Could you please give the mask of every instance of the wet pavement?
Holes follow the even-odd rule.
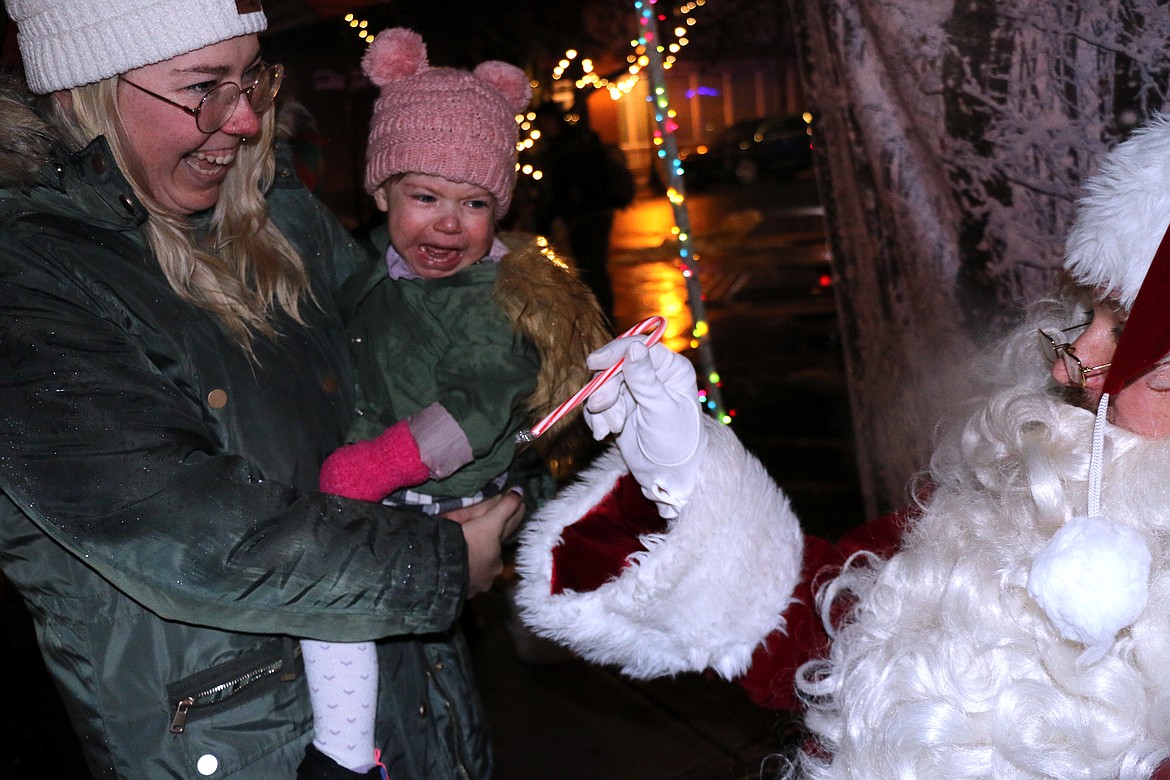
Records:
[[[713,352],[725,408],[734,415],[732,427],[787,491],[808,530],[833,537],[860,521],[863,508],[857,482],[852,427],[821,211],[810,172],[788,180],[741,188],[732,186],[690,194],[687,200]],[[616,219],[611,258],[619,330],[653,313],[671,317],[672,331],[680,336],[667,342],[699,364],[698,356],[686,348],[691,325],[682,278],[673,259],[674,244],[660,239],[674,221],[665,199],[644,198]]]
[[[807,530],[831,536],[861,519],[862,501],[857,491],[851,429],[831,285],[825,286],[828,271],[820,215],[811,179],[694,193],[688,199],[714,354],[725,407],[734,413],[733,428],[787,491]],[[792,742],[795,728],[788,716],[754,707],[734,684],[697,674],[645,683],[631,682],[610,670],[589,665],[530,637],[511,619],[507,589],[502,587],[472,601],[463,622],[475,655],[478,679],[493,730],[499,780],[742,780],[760,777],[760,764]],[[0,715],[0,780],[85,777],[52,688],[44,678],[25,614],[0,586],[0,646],[17,683]],[[672,319],[671,346],[685,352],[690,328],[683,285],[668,237],[673,219],[664,196],[644,196],[616,219],[611,258],[619,330],[653,313]]]

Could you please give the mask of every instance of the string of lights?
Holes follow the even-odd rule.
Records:
[[[667,196],[672,207],[679,255],[678,263],[686,283],[688,302],[694,323],[691,346],[697,350],[702,384],[699,391],[701,402],[715,418],[726,424],[731,423],[731,415],[725,410],[721,396],[721,380],[716,369],[699,276],[699,257],[694,251],[691,236],[689,216],[675,132],[678,126],[675,120],[676,113],[670,106],[665,80],[664,46],[658,43],[658,17],[655,13],[656,0],[635,0],[634,5],[640,26],[639,47],[646,52],[650,81],[649,100],[652,104],[656,127],[653,140],[658,158],[663,160],[668,173]]]
[[[369,24],[368,20],[359,19],[352,13],[344,15],[344,20],[349,26],[357,31],[358,36],[368,44],[373,42],[375,35],[368,30]]]
[[[533,149],[541,135],[540,131],[535,127],[534,122],[536,115],[534,111],[530,111],[525,114],[517,115],[516,119],[520,127],[521,137],[517,145],[518,152],[522,154],[526,151]],[[527,162],[520,162],[517,169],[521,175],[531,177],[535,182],[543,179],[543,172],[532,164]]]
[[[637,39],[631,42],[632,53],[627,56],[628,67],[622,76],[611,79],[596,73],[591,60],[583,59],[581,63],[582,76],[574,82],[578,89],[589,87],[608,90],[612,99],[617,100],[629,94],[651,62],[644,41]],[[692,12],[706,4],[706,0],[691,0],[675,10],[682,21],[672,29],[674,40],[659,47],[662,58],[662,68],[667,71],[675,64],[679,52],[690,43],[688,29],[698,22]],[[568,49],[553,73],[554,80],[563,77],[563,73],[577,56],[576,49]],[[658,21],[666,21],[665,15],[659,15]]]

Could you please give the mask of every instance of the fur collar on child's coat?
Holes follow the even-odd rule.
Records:
[[[515,324],[517,332],[532,342],[540,354],[541,366],[536,389],[529,399],[530,425],[538,422],[587,382],[592,375],[586,366],[586,356],[612,338],[595,297],[562,257],[558,256],[544,237],[505,233],[499,237],[512,250],[501,259],[498,278],[493,293],[496,301]],[[573,437],[565,435],[581,417],[579,408],[555,425],[533,444],[546,459],[570,444]]]

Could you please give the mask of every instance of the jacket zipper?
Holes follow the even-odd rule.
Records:
[[[253,670],[231,680],[223,682],[197,694],[183,698],[176,703],[170,729],[171,734],[181,734],[185,731],[190,710],[224,701],[239,693],[252,684],[279,672],[283,666],[284,660],[280,659]]]
[[[430,683],[438,692],[440,698],[444,705],[453,724],[455,756],[456,768],[462,778],[471,778],[465,753],[464,734],[460,718],[447,692],[446,688],[433,673],[429,660],[426,669],[426,675]]]

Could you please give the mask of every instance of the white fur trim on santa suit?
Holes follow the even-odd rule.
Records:
[[[697,487],[677,518],[670,519],[666,532],[642,537],[646,551],[632,555],[619,575],[592,592],[551,593],[553,549],[560,543],[561,533],[603,500],[626,469],[615,446],[535,516],[522,536],[517,562],[521,578],[516,596],[523,620],[541,635],[560,642],[591,662],[618,666],[625,675],[642,678],[710,669],[729,679],[744,673],[755,648],[774,630],[785,626],[781,614],[790,602],[800,574],[804,538],[786,497],[727,427],[705,417],[708,444]]]
[[[1170,221],[1170,115],[1158,114],[1103,158],[1099,171],[1086,184],[1087,194],[1078,201],[1076,221],[1066,240],[1064,265],[1077,282],[1117,295],[1123,309],[1130,309]]]

